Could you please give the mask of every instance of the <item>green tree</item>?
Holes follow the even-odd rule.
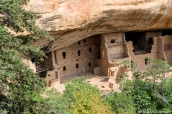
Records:
[[[110,114],[111,112],[110,108],[104,101],[101,95],[101,93],[99,89],[97,87],[93,86],[87,82],[85,82],[87,81],[83,78],[79,79],[76,79],[74,80],[70,83],[66,85],[66,89],[64,93],[64,96],[71,97],[72,102],[71,103],[71,109],[73,113],[74,114]]]
[[[155,83],[157,81],[163,81],[161,80],[165,79],[165,75],[170,71],[170,66],[166,61],[158,60],[160,59],[147,58],[147,62],[150,66],[148,67],[146,72],[144,72],[143,77],[144,75],[144,79],[152,81]]]
[[[167,64],[167,62],[161,60],[149,58],[147,58],[148,65],[149,65],[147,69],[144,73],[139,73],[139,72],[135,70],[131,70],[133,74],[133,80],[126,80],[128,79],[124,77],[125,82],[124,80],[123,82],[123,78],[120,84],[122,85],[122,93],[127,95],[130,99],[130,96],[134,102],[134,104],[137,113],[152,113],[150,112],[158,113],[162,112],[163,113],[171,113],[172,111],[171,107],[172,105],[172,92],[171,87],[172,83],[171,81],[172,79],[165,77],[168,73],[169,71],[170,65]],[[128,62],[124,62],[122,63],[126,63]]]
[[[59,94],[55,92],[55,94],[57,95],[54,96],[46,94],[50,97],[47,98],[49,99],[48,102],[49,104],[50,102],[53,107],[53,110],[57,110],[55,111],[62,114],[110,114],[112,113],[111,110],[110,106],[106,103],[101,94],[101,92],[97,87],[93,86],[87,82],[85,78],[81,78],[79,79],[75,79],[71,81],[72,82],[66,84],[65,88],[66,88],[63,95],[59,95]],[[50,92],[50,93],[54,93],[54,92]]]
[[[27,4],[28,0],[0,0],[0,110],[5,112],[18,114],[22,112],[29,113],[43,112],[47,110],[42,110],[41,106],[45,106],[43,100],[39,99],[39,95],[41,88],[44,88],[45,84],[43,80],[39,78],[36,74],[21,61],[21,57],[22,58],[30,59],[28,58],[34,57],[36,61],[39,61],[42,56],[43,58],[44,54],[39,48],[32,46],[33,42],[41,37],[50,38],[48,34],[35,25],[35,21],[38,17],[36,14],[30,11],[26,11],[23,9],[23,5]],[[28,33],[23,35],[23,32]]]
[[[131,96],[126,96],[128,95],[122,92],[122,93],[113,92],[113,91],[109,94],[105,96],[107,97],[105,97],[107,102],[110,104],[111,104],[111,106],[114,112],[116,112],[118,114],[136,114],[136,109],[134,105],[134,102]]]
[[[44,96],[43,98],[46,103],[50,106],[52,107],[49,109],[49,112],[56,114],[67,114],[68,112],[69,111],[64,108],[68,102],[67,103],[65,98],[64,100],[63,94],[59,93],[56,89],[52,88],[53,89],[47,88],[46,87],[42,94]],[[66,110],[63,110],[64,109]]]

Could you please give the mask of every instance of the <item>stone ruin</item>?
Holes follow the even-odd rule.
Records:
[[[34,45],[42,49],[46,54],[48,58],[45,58],[45,61],[35,67],[30,61],[24,60],[26,64],[39,74],[39,76],[45,79],[48,86],[50,86],[56,83],[63,82],[63,78],[70,76],[88,72],[92,74],[102,74],[110,78],[112,83],[116,81],[116,77],[120,76],[123,72],[127,72],[125,67],[117,67],[115,62],[127,60],[138,63],[137,70],[144,71],[148,67],[146,57],[156,58],[167,61],[168,63],[172,65],[171,41],[172,17],[171,13],[172,11],[172,0],[30,0],[25,8],[39,14],[41,18],[36,21],[37,25],[50,33],[54,37],[54,41],[49,41],[48,39],[42,38],[34,42]]]
[[[111,77],[111,82],[116,81],[116,78],[126,71],[126,67],[117,67],[116,62],[121,61],[129,60],[131,62],[136,62],[138,65],[137,70],[141,71],[145,71],[148,66],[147,63],[147,57],[153,58],[157,58],[166,61],[172,65],[172,35],[166,34],[160,31],[155,31],[153,32],[134,32],[118,33],[114,33],[100,34],[89,37],[79,41],[69,46],[56,50],[46,53],[47,58],[41,64],[36,66],[36,71],[40,77],[45,78],[47,85],[51,86],[55,83],[60,83],[62,77],[79,74],[79,73],[90,72],[96,74],[102,74],[106,76]]]

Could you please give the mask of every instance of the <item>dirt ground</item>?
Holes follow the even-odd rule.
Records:
[[[55,88],[56,89],[61,93],[63,93],[63,92],[65,89],[65,84],[63,83],[70,82],[72,79],[77,78],[85,77],[88,82],[94,86],[96,86],[105,94],[107,94],[113,89],[109,88],[109,81],[108,83],[109,77],[98,74],[100,75],[98,75],[87,72],[86,73],[76,74],[78,75],[73,75],[62,77],[61,76],[61,81],[60,83],[56,83],[52,86],[51,87],[51,88]],[[119,88],[119,84],[117,84],[113,85],[114,92],[115,91],[119,92],[120,91]]]
[[[61,82],[55,83],[55,84],[51,86],[51,88],[55,88],[56,89],[61,93],[63,93],[63,92],[65,89],[65,84],[63,83],[70,82],[72,79],[77,78],[85,77],[88,82],[93,85],[98,87],[104,94],[108,94],[112,89],[117,92],[120,92],[120,88],[119,90],[120,85],[116,83],[115,82],[110,80],[108,76],[100,75],[100,74],[98,75],[87,72],[86,73],[76,74],[78,75],[73,75],[62,77],[61,78]],[[172,73],[171,71],[167,73],[165,75],[166,78],[172,78]],[[128,79],[131,80],[132,80],[132,74],[129,70],[129,72],[127,72],[128,77],[129,75]],[[110,86],[111,81],[113,84],[111,85],[111,89]]]

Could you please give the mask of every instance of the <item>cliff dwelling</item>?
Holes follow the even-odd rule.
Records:
[[[128,60],[131,62],[136,62],[138,65],[137,70],[141,71],[145,71],[147,67],[147,57],[156,58],[167,61],[168,63],[172,65],[172,37],[171,32],[165,31],[157,31],[155,32],[137,32],[115,33],[111,33],[94,35],[79,41],[67,47],[62,48],[58,50],[53,51],[46,54],[47,57],[44,62],[37,66],[37,73],[39,73],[39,76],[45,79],[48,86],[51,86],[53,83],[62,81],[64,77],[68,77],[68,76],[81,74],[87,72],[91,74],[101,74],[105,76],[111,77],[115,77],[114,81],[118,75],[119,76],[127,70],[124,66],[119,68],[116,66],[116,62],[121,61]]]

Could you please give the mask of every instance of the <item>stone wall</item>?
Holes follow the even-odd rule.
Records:
[[[73,74],[74,74],[93,71],[94,67],[98,66],[96,65],[98,64],[94,61],[100,56],[100,35],[96,36],[93,36],[83,40],[79,41],[76,43],[66,48],[63,48],[57,51],[56,50],[57,63],[60,68],[62,68],[60,72],[61,72],[62,75],[60,76],[67,76]]]
[[[142,72],[146,70],[149,66],[147,63],[147,58],[156,58],[167,61],[170,64],[172,64],[172,49],[171,51],[172,43],[172,35],[161,36],[163,32],[156,31],[152,32],[141,32],[133,33],[125,36],[126,33],[111,33],[107,34],[95,35],[79,41],[67,47],[47,53],[48,58],[44,61],[43,65],[47,68],[45,72],[39,74],[44,76],[49,86],[55,82],[60,80],[62,77],[81,74],[87,72],[92,73],[98,69],[98,72],[106,76],[113,77],[114,80],[122,74],[122,73],[126,72],[127,68],[123,67],[117,67],[116,63],[120,61],[124,61],[128,60],[130,62],[136,62],[138,65],[136,69]],[[139,46],[136,48],[134,47]],[[132,35],[133,34],[133,38]]]

